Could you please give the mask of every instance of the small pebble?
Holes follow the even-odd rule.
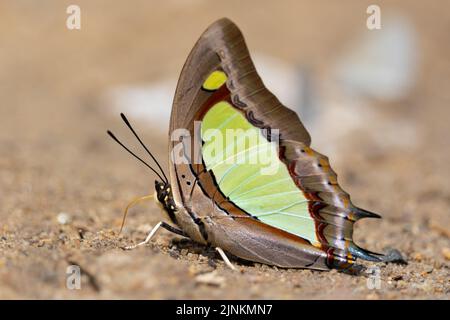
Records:
[[[62,212],[57,215],[57,220],[59,224],[64,225],[70,223],[71,219],[70,215],[68,213]]]
[[[212,272],[200,274],[195,277],[195,281],[200,284],[204,284],[212,286],[223,286],[225,282],[225,278],[217,274],[217,270]]]
[[[179,254],[178,251],[174,250],[169,250],[169,255],[173,258],[177,258],[175,259],[179,258]]]
[[[412,257],[415,261],[421,262],[424,258],[424,257],[421,253],[417,252],[413,254]]]
[[[430,274],[428,273],[432,273],[434,269],[435,268],[431,265],[426,265],[425,268],[424,272]]]
[[[446,260],[450,260],[450,248],[443,247],[445,248],[442,249],[442,253],[444,257]]]

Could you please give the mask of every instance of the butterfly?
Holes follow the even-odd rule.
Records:
[[[264,85],[256,71],[241,31],[231,20],[224,18],[215,22],[202,34],[189,55],[180,76],[174,98],[169,131],[170,167],[169,178],[122,113],[122,118],[158,167],[152,167],[127,148],[108,130],[109,135],[128,151],[151,169],[159,178],[155,183],[155,198],[167,214],[169,222],[159,222],[143,243],[148,242],[159,227],[189,238],[198,243],[216,248],[229,265],[226,253],[248,261],[288,268],[296,268],[354,270],[356,258],[374,262],[387,261],[387,256],[360,248],[353,241],[353,227],[355,222],[363,218],[381,218],[378,214],[354,206],[349,195],[338,184],[336,174],[330,166],[328,158],[312,149],[310,136],[295,112],[284,106]]]

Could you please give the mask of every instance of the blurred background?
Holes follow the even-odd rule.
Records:
[[[446,1],[287,1],[233,1],[213,2],[204,0],[111,2],[107,1],[3,1],[0,8],[0,298],[356,298],[360,299],[449,298],[450,220],[450,150],[448,146],[450,110],[450,3]],[[297,111],[312,137],[312,148],[328,156],[343,188],[350,193],[356,205],[381,214],[384,220],[358,222],[355,232],[356,242],[367,249],[380,252],[393,247],[399,249],[409,261],[408,266],[382,265],[382,289],[374,291],[367,288],[365,278],[303,270],[285,270],[259,265],[240,265],[241,273],[229,272],[214,252],[162,231],[153,244],[130,252],[121,251],[120,246],[140,241],[160,219],[157,207],[152,202],[131,210],[124,233],[117,235],[123,209],[133,197],[153,193],[154,175],[133,160],[106,136],[109,128],[137,151],[139,146],[121,122],[119,112],[127,114],[144,140],[166,167],[168,122],[178,74],[195,42],[208,25],[222,17],[228,17],[241,28],[264,84],[286,105]],[[66,288],[66,266],[78,264],[83,274],[81,291]],[[81,30],[68,30],[66,7],[74,4],[81,8]],[[365,23],[370,15],[365,11],[373,3],[381,8],[381,30],[369,30]]]

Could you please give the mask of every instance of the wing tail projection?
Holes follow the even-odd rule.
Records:
[[[372,218],[381,219],[382,217],[378,214],[372,212],[359,208],[355,207],[353,210],[353,212],[355,216],[357,219],[368,218]]]

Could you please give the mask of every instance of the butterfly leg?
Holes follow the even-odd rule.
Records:
[[[168,231],[170,231],[171,232],[187,238],[189,238],[189,236],[183,231],[165,222],[161,222],[161,227],[162,227]]]
[[[128,250],[131,250],[136,248],[139,246],[147,244],[152,238],[161,226],[162,224],[162,222],[158,222],[152,229],[147,236],[145,240],[137,244],[128,246],[126,246],[122,249]]]
[[[216,250],[220,255],[224,261],[227,266],[232,270],[235,271],[236,269],[233,265],[229,260],[225,253],[220,247],[215,247]]]
[[[131,250],[143,245],[148,244],[160,227],[162,227],[167,230],[182,236],[188,237],[183,231],[176,228],[166,223],[166,222],[161,221],[154,226],[147,236],[145,240],[137,244],[124,247],[123,249],[127,250]]]

